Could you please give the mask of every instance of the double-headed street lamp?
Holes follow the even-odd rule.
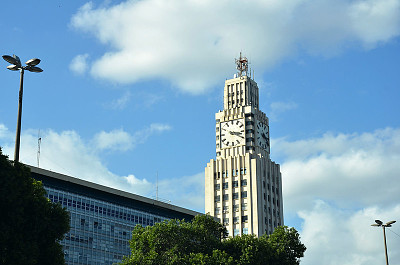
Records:
[[[372,226],[381,227],[383,228],[384,241],[385,253],[386,260],[386,264],[389,265],[388,259],[387,248],[386,239],[385,228],[387,227],[391,227],[393,223],[397,222],[395,221],[390,221],[385,224],[380,220],[375,220],[375,224],[370,225]]]
[[[7,66],[7,69],[14,71],[20,70],[20,85],[19,94],[18,113],[18,117],[16,134],[15,149],[14,158],[14,162],[19,162],[20,137],[21,129],[22,102],[23,92],[23,81],[24,71],[27,70],[31,72],[42,72],[43,70],[35,65],[37,65],[40,63],[40,59],[36,58],[31,59],[26,62],[26,66],[22,66],[21,62],[18,56],[14,55],[12,56],[6,55],[2,55],[4,60],[12,65]]]

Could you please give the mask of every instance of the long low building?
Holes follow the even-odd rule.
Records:
[[[34,179],[42,181],[48,197],[52,202],[59,203],[69,211],[71,228],[62,241],[66,264],[70,265],[81,264],[95,265],[100,264],[111,264],[121,261],[122,257],[130,254],[129,241],[134,226],[138,224],[145,226],[152,225],[167,219],[184,219],[188,221],[200,213],[159,201],[111,188],[32,166],[28,166]]]

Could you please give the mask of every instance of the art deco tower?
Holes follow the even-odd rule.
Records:
[[[248,73],[248,60],[240,54],[240,58],[235,60],[238,72],[233,79],[225,80],[224,95],[224,110],[216,113],[216,159],[211,159],[205,170],[205,212],[217,217],[223,225],[227,227],[230,236],[246,234],[253,234],[260,236],[266,233],[271,234],[275,227],[283,225],[282,181],[279,164],[274,163],[270,158],[269,120],[265,113],[259,110],[259,90],[257,84]]]

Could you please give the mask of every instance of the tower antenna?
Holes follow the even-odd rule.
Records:
[[[248,59],[246,57],[242,57],[242,52],[240,52],[240,56],[239,59],[235,59],[236,67],[238,71],[238,76],[240,77],[248,74]]]
[[[40,130],[39,128],[38,135],[38,144],[37,159],[37,167],[39,168],[40,157],[40,153],[41,139],[40,134]]]

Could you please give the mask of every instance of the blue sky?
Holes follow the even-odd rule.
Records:
[[[22,125],[21,162],[37,166],[37,141],[39,130],[42,137],[40,167],[150,197],[156,196],[156,179],[158,174],[159,197],[181,206],[204,212],[204,168],[209,160],[215,157],[215,113],[224,107],[222,101],[224,81],[235,73],[234,60],[241,50],[249,59],[260,89],[260,108],[270,117],[271,145],[271,158],[281,165],[283,179],[285,223],[298,229],[308,249],[301,264],[377,264],[384,260],[381,230],[369,227],[373,220],[400,220],[399,180],[400,138],[400,0],[315,1],[307,0],[285,1],[180,1],[174,0],[110,1],[7,1],[1,4],[0,32],[1,54],[18,55],[23,62],[34,57],[40,58],[44,73],[25,73]],[[1,84],[0,111],[0,145],[5,153],[13,157],[18,95],[19,73],[6,70],[7,63],[3,61],[0,73]],[[399,264],[400,223],[387,232],[391,264]]]

